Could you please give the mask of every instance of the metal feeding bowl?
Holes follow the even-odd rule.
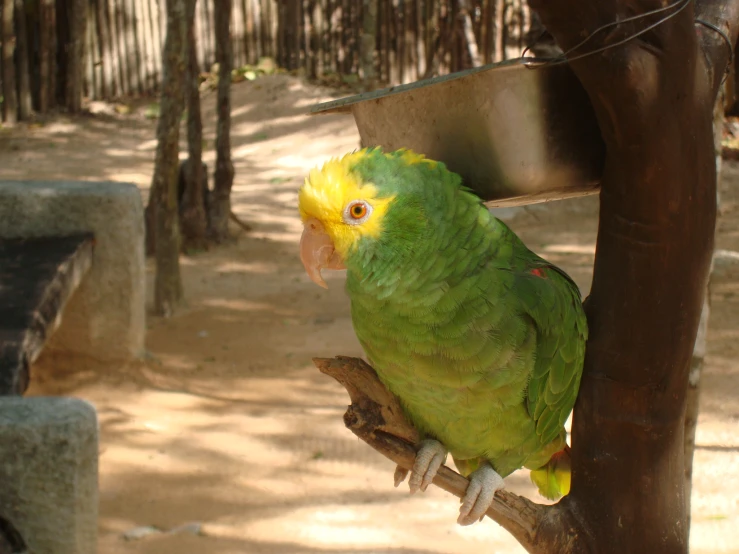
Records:
[[[540,59],[521,58],[413,83],[370,92],[316,105],[311,114],[352,113],[364,146],[380,146],[387,151],[408,148],[445,163],[449,169],[460,174],[464,180],[489,206],[509,206],[534,203],[598,193],[605,155],[605,148],[591,103],[581,84],[567,64],[542,64]]]

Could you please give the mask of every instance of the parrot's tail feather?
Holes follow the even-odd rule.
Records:
[[[571,466],[570,457],[568,449],[565,449],[553,455],[547,464],[535,470],[532,470],[530,474],[531,480],[537,487],[541,495],[550,500],[556,500],[568,494],[570,490],[571,474]]]

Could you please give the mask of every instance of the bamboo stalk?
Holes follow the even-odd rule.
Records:
[[[136,94],[138,91],[138,83],[135,59],[136,53],[135,54],[136,46],[132,38],[132,29],[133,23],[131,20],[131,4],[130,0],[117,0],[116,3],[120,5],[121,24],[121,36],[124,46],[124,55],[122,60],[125,65],[125,69],[128,85],[128,94]]]
[[[202,0],[200,4],[203,10],[203,29],[204,33],[200,35],[200,38],[204,44],[204,53],[203,64],[207,71],[215,62],[215,32],[213,16],[213,7],[211,3],[219,0]]]
[[[51,86],[52,80],[52,64],[55,57],[56,46],[55,17],[55,5],[54,0],[41,0],[39,4],[39,111],[43,113],[47,112],[53,100],[54,95],[54,90]]]
[[[242,0],[234,0],[231,16],[231,33],[232,47],[234,58],[234,66],[236,69],[245,65],[244,58],[245,55],[243,39],[243,25]]]
[[[137,7],[140,18],[141,29],[139,33],[140,42],[143,46],[144,76],[143,85],[147,93],[153,92],[156,88],[157,84],[155,76],[155,58],[154,53],[156,46],[152,34],[151,17],[151,13],[148,0],[137,0]]]
[[[148,88],[146,84],[147,76],[146,66],[147,46],[144,33],[143,24],[143,8],[141,5],[141,0],[131,0],[131,13],[133,42],[135,50],[136,77],[138,84],[138,90],[140,94],[144,94]]]
[[[29,45],[26,13],[23,0],[15,0],[15,14],[17,38],[16,51],[17,56],[18,86],[19,118],[22,120],[28,120],[32,114],[32,101],[29,68]]]
[[[194,28],[194,33],[197,38],[196,43],[196,59],[198,68],[203,68],[206,59],[205,42],[204,36],[205,34],[205,30],[203,18],[203,9],[201,4],[210,0],[201,0],[195,5]]]
[[[252,5],[254,17],[255,52],[255,64],[262,57],[264,56],[264,44],[262,15],[261,4],[261,0],[252,0]]]
[[[94,68],[94,51],[92,42],[92,38],[94,19],[90,19],[90,12],[91,6],[88,2],[84,9],[88,12],[88,24],[85,31],[83,53],[83,58],[84,72],[82,86],[82,95],[90,98],[96,98]]]
[[[286,11],[287,7],[285,2],[279,2],[277,8],[278,33],[277,38],[277,49],[275,58],[278,65],[282,67],[286,67],[289,69],[286,56],[286,49],[287,47],[286,42],[287,27],[285,19],[286,19]]]
[[[110,68],[114,90],[114,95],[121,97],[124,93],[123,76],[120,49],[118,38],[116,19],[115,0],[101,0],[104,4],[104,9],[105,23],[108,30],[108,36],[110,63]]]
[[[360,39],[362,31],[363,2],[359,1],[352,2],[352,24],[351,41],[352,63],[352,73],[358,75],[360,70]]]
[[[504,33],[503,29],[504,25],[505,7],[505,0],[495,0],[494,21],[493,27],[494,39],[494,62],[501,62],[504,58]]]
[[[17,122],[18,118],[18,112],[16,82],[16,70],[14,60],[16,41],[14,22],[14,0],[3,0],[2,6],[1,19],[2,42],[3,94],[3,121],[7,124],[11,125]]]
[[[97,39],[97,46],[99,58],[99,64],[101,75],[101,93],[102,97],[107,99],[113,96],[112,76],[109,45],[108,40],[109,36],[105,20],[105,5],[104,0],[95,0],[95,11],[94,15]]]
[[[131,90],[130,80],[128,71],[126,42],[125,39],[123,5],[120,0],[109,0],[111,9],[111,21],[114,31],[113,35],[117,45],[116,58],[117,59],[121,85],[120,94],[125,95],[129,94]]]
[[[276,52],[277,22],[277,17],[276,17],[278,1],[268,0],[267,4],[270,8],[269,14],[270,14],[269,20],[268,35],[271,39],[272,56],[274,57],[274,53]]]

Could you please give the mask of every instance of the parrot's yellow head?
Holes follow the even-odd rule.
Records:
[[[345,260],[354,251],[361,240],[366,237],[378,239],[384,231],[388,211],[398,196],[398,179],[394,178],[400,168],[421,164],[436,166],[435,162],[409,150],[386,153],[377,148],[367,148],[328,161],[320,168],[312,169],[299,192],[298,208],[305,228],[301,240],[301,258],[311,279],[321,286],[327,287],[320,273],[321,268],[332,269],[343,269]]]
[[[322,167],[311,170],[299,192],[299,200],[298,205],[301,218],[304,224],[313,220],[317,221],[332,241],[336,252],[343,257],[349,253],[363,236],[378,237],[382,229],[382,223],[388,208],[395,196],[381,197],[377,187],[371,182],[365,181],[356,169],[357,164],[367,155],[366,149],[327,161]]]

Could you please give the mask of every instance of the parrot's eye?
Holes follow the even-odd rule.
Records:
[[[345,223],[352,225],[357,225],[363,223],[371,214],[372,210],[372,206],[366,202],[361,200],[357,200],[349,203],[344,210],[343,218]]]

